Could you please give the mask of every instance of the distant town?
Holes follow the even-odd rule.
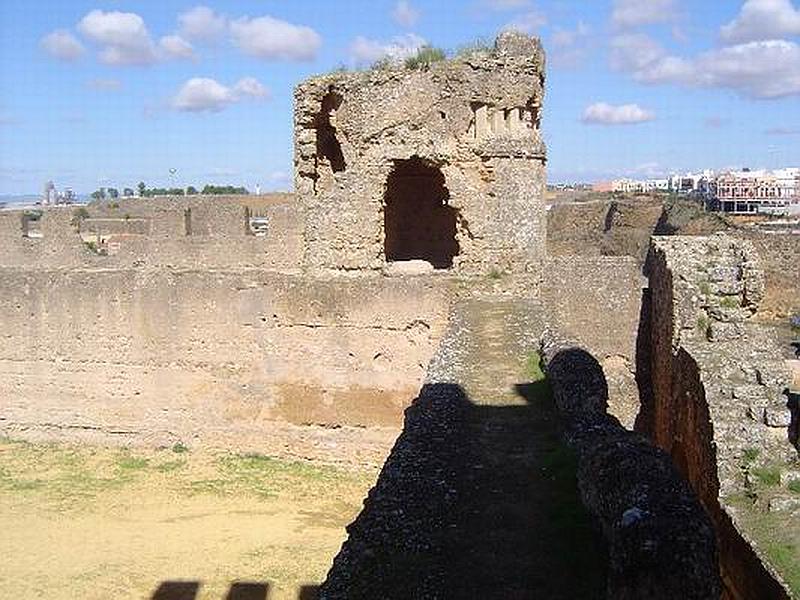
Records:
[[[705,170],[701,172],[670,176],[665,178],[640,180],[625,178],[591,184],[555,185],[550,189],[581,189],[599,192],[629,194],[668,193],[696,198],[703,203],[707,211],[735,214],[800,214],[800,168],[790,167],[773,170],[753,170],[746,168],[736,171],[729,170],[721,171]]]

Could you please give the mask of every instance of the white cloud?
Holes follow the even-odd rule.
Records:
[[[650,24],[668,22],[674,19],[676,15],[675,0],[615,0],[611,20],[613,25],[619,28],[631,28]]]
[[[158,58],[156,46],[153,42],[142,18],[138,14],[114,11],[106,12],[99,10],[93,10],[82,18],[77,27],[84,36],[101,46],[99,58],[103,62],[110,65],[147,65],[156,62]]]
[[[359,36],[351,43],[350,54],[353,61],[359,64],[369,64],[385,58],[395,61],[401,61],[416,54],[421,47],[426,45],[426,41],[421,37],[413,33],[395,37],[390,42],[382,42]]]
[[[701,55],[696,61],[694,78],[697,85],[730,88],[746,95],[758,98],[775,98],[800,94],[800,46],[793,42],[776,40],[755,42],[714,50]]]
[[[188,112],[218,112],[230,105],[246,98],[267,98],[268,90],[254,78],[247,77],[238,81],[234,86],[230,87],[224,85],[211,78],[193,78],[184,83],[171,102],[172,108],[179,111]]]
[[[270,95],[268,89],[256,79],[253,77],[245,77],[238,81],[233,88],[235,94],[239,96],[247,96],[255,98],[266,98]]]
[[[85,51],[83,45],[69,32],[65,30],[57,30],[48,34],[41,39],[40,44],[43,50],[56,59],[69,62],[77,60],[82,57]]]
[[[411,27],[416,24],[420,15],[419,11],[412,6],[407,0],[399,0],[395,5],[392,14],[393,19],[399,24],[405,27]]]
[[[212,43],[216,41],[226,33],[228,25],[227,20],[224,16],[218,14],[211,8],[204,6],[197,6],[178,15],[179,28],[179,32],[181,36],[187,39],[207,43]]]
[[[195,54],[194,49],[190,43],[177,34],[161,37],[159,44],[159,48],[161,56],[166,59],[174,58],[175,59],[183,59],[194,60],[197,58]]]
[[[610,42],[610,62],[613,69],[637,73],[657,60],[663,57],[666,53],[662,46],[649,36],[643,33],[633,33],[614,36]]]
[[[87,84],[89,88],[98,91],[119,91],[123,88],[122,82],[116,79],[107,79],[99,78],[88,81]]]
[[[614,68],[631,73],[634,79],[642,83],[659,84],[678,84],[687,86],[731,89],[745,96],[756,98],[776,98],[800,94],[800,46],[793,42],[781,40],[760,41],[714,49],[691,58],[672,56],[656,42],[644,34],[627,34],[613,39],[611,43],[611,63]]]
[[[746,0],[738,16],[733,21],[721,27],[721,38],[728,43],[737,43],[777,39],[789,35],[800,35],[800,10],[796,9],[790,0]]]
[[[230,27],[233,39],[236,44],[245,54],[267,60],[309,61],[314,59],[321,45],[321,38],[314,30],[306,26],[296,25],[268,16],[253,18],[244,17],[231,22]]]
[[[530,11],[517,17],[505,26],[503,30],[512,30],[530,34],[536,33],[541,27],[547,24],[547,19],[545,15],[537,11]]]
[[[586,108],[582,118],[583,122],[589,124],[612,125],[619,125],[638,124],[653,120],[656,116],[650,111],[646,110],[635,104],[629,104],[616,106],[601,102],[590,105]]]

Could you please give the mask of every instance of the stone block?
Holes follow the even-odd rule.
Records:
[[[777,497],[770,500],[768,506],[769,512],[792,512],[800,510],[800,497]]]
[[[742,338],[745,332],[744,328],[741,323],[724,322],[714,321],[709,325],[709,340],[715,342],[720,342],[736,340]]]
[[[767,408],[765,411],[765,422],[769,427],[778,428],[788,428],[791,424],[791,411],[787,408]]]

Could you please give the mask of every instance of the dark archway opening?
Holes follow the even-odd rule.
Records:
[[[428,261],[437,269],[446,269],[453,267],[453,258],[459,254],[460,248],[456,238],[457,222],[457,211],[449,205],[450,195],[445,183],[444,176],[440,169],[418,157],[395,161],[395,166],[388,178],[385,195],[384,223],[386,260],[391,262],[418,259]]]
[[[336,135],[336,129],[331,120],[343,102],[342,96],[331,90],[322,100],[321,110],[316,119],[315,126],[317,133],[316,149],[318,158],[322,157],[326,159],[334,173],[345,171],[346,165],[340,142]]]

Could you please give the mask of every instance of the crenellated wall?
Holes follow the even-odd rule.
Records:
[[[273,269],[296,271],[302,267],[304,222],[302,213],[289,195],[268,196],[159,198],[155,199],[124,199],[117,202],[95,203],[83,208],[60,207],[44,209],[35,225],[36,237],[26,237],[22,223],[26,213],[22,211],[0,211],[0,241],[4,250],[0,255],[0,267],[54,269],[87,268],[120,269],[144,267],[182,269]],[[267,222],[268,235],[254,236],[248,223],[254,215]]]

